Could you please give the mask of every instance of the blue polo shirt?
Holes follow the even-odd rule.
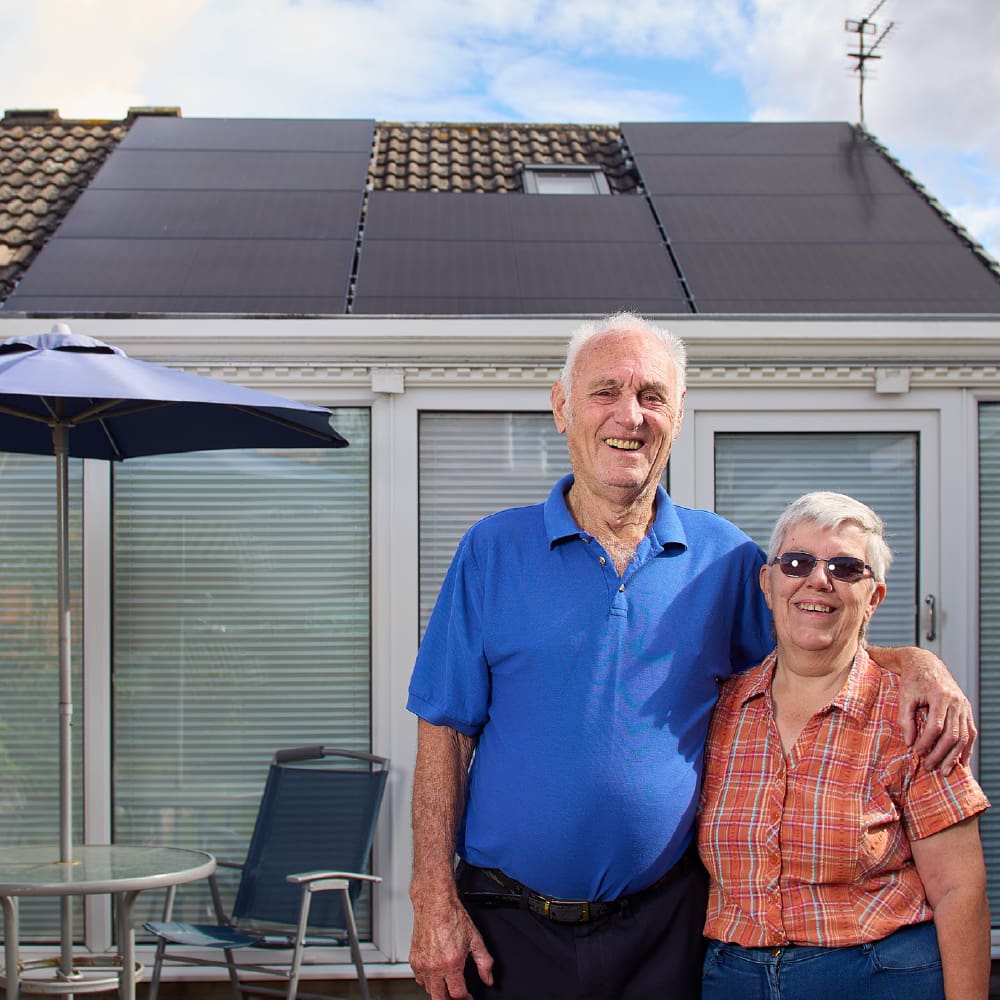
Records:
[[[478,738],[457,850],[470,864],[498,868],[536,890],[563,899],[610,899],[648,887],[669,870],[690,843],[701,778],[704,740],[719,681],[763,659],[772,648],[770,616],[757,585],[764,554],[750,538],[715,513],[676,507],[661,487],[657,492],[654,522],[621,578],[597,539],[580,530],[564,502],[573,477],[560,480],[544,504],[502,511],[475,524],[462,539],[441,590],[417,656],[409,690],[408,709],[428,721]]]

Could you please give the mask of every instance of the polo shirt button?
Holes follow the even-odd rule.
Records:
[[[621,584],[619,588],[619,592],[624,592],[625,590],[625,585],[623,584]]]
[[[606,565],[606,558],[602,556],[598,558],[601,565]]]

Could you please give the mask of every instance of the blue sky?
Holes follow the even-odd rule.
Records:
[[[861,19],[875,8],[877,0],[637,0],[626,5],[614,0],[231,0],[34,0],[29,4],[0,0],[4,108],[57,108],[64,117],[123,118],[130,106],[178,106],[184,116],[363,117],[386,121],[526,121],[602,123],[643,120],[857,121],[857,78],[847,54],[858,40],[844,30],[845,18]],[[893,23],[866,87],[866,125],[993,257],[1000,259],[1000,2],[995,0],[886,0],[874,17],[880,31]]]

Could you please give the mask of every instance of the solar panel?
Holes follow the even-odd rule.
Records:
[[[955,235],[923,200],[912,196],[874,195],[863,197],[842,195],[656,195],[652,200],[668,238],[672,241],[715,242],[804,242],[837,243],[955,241]]]
[[[339,274],[346,283],[348,265],[354,253],[354,242],[346,240],[234,239],[63,239],[51,241],[17,288],[18,296],[86,299],[97,302],[103,296],[175,296],[182,299],[188,296],[315,296],[321,292],[328,298],[347,293],[331,276]]]
[[[849,124],[840,122],[784,122],[778,123],[736,122],[682,123],[623,123],[620,127],[629,150],[634,156],[657,155],[745,155],[756,154],[779,155],[841,155],[850,147],[872,148]]]
[[[177,118],[156,116],[140,116],[133,122],[119,148],[132,149],[180,150],[240,150],[254,152],[264,149],[276,149],[288,151],[326,151],[331,149],[369,153],[372,146],[375,124],[373,120]]]
[[[794,156],[742,155],[735,154],[723,156],[683,155],[673,156],[635,157],[645,187],[653,194],[688,195],[734,194],[813,195],[849,193],[859,196],[873,194],[914,194],[902,176],[880,157],[869,154],[847,157],[802,155]]]
[[[114,151],[99,171],[90,186],[95,189],[146,190],[249,190],[258,191],[281,190],[363,190],[369,157],[363,152],[261,150],[257,151],[205,150],[134,150],[119,148]]]
[[[342,239],[353,232],[359,216],[362,196],[360,192],[271,191],[267,192],[249,191],[97,190],[90,188],[82,194],[60,227],[59,238],[130,238],[163,239],[181,238],[232,239]]]
[[[652,213],[644,199],[630,196],[485,194],[373,191],[369,196],[365,233],[366,241],[380,239],[396,240],[419,239],[450,240],[516,240],[524,242],[575,239],[596,241],[661,242]]]
[[[676,243],[674,249],[700,312],[724,311],[719,303],[740,303],[739,312],[808,312],[815,303],[838,303],[835,312],[897,311],[888,306],[904,304],[902,312],[921,313],[942,311],[977,312],[996,312],[1000,307],[1000,287],[985,268],[970,267],[969,251],[956,243],[855,244],[847,248],[839,244],[799,243],[776,244]]]
[[[345,312],[375,123],[354,121],[187,119],[143,117],[137,119],[3,306],[7,310],[115,312]]]

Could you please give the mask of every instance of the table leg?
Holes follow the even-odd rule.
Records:
[[[2,896],[0,900],[2,904],[4,916],[5,949],[5,983],[7,1000],[18,1000],[19,992],[19,930],[18,897]]]
[[[75,974],[74,961],[73,908],[73,898],[68,895],[60,896],[60,971],[67,982],[71,982]],[[72,994],[66,994],[66,1000],[73,1000]]]
[[[132,923],[134,904],[139,894],[138,891],[115,893],[117,929],[119,941],[118,949],[122,966],[122,970],[119,979],[119,993],[121,1000],[135,1000],[135,941]]]

